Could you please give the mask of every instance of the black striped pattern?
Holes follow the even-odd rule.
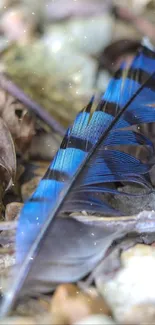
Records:
[[[127,70],[128,74],[128,76],[127,74],[128,79],[132,79],[132,80],[136,81],[138,77],[138,83],[142,84],[147,81],[147,80],[150,76],[150,74],[149,74],[143,70],[141,69],[136,69],[130,68],[132,69]],[[151,78],[148,82],[147,84],[147,88],[149,88],[154,91],[155,91],[155,78]],[[122,69],[119,69],[114,79],[117,80],[122,78]]]
[[[92,147],[92,143],[90,141],[83,139],[72,136],[70,136],[69,139],[68,144],[68,148],[75,148],[86,152],[90,150]]]
[[[57,181],[64,182],[62,181],[67,181],[69,178],[68,174],[62,171],[56,170],[52,170],[51,172],[49,168],[43,178],[43,180],[50,179]]]

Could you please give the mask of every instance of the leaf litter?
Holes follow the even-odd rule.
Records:
[[[2,294],[8,280],[9,270],[15,264],[14,251],[14,239],[19,211],[23,203],[33,192],[60,144],[61,137],[52,132],[44,123],[21,102],[3,89],[0,89],[0,186],[0,213],[1,217],[0,230],[0,266],[1,288]],[[124,250],[134,255],[137,248],[136,243],[145,243],[145,247],[150,247],[149,255],[154,256],[153,246],[147,246],[154,241],[153,237],[144,236],[140,236],[127,239],[121,243],[115,242],[114,249],[108,251],[104,263],[98,268],[98,272],[94,276],[95,281],[88,285],[80,283],[76,285],[70,284],[59,285],[54,295],[41,295],[37,299],[30,298],[26,301],[20,301],[12,317],[1,321],[0,324],[80,324],[81,319],[84,319],[82,324],[93,324],[92,315],[96,315],[96,323],[100,323],[97,317],[102,316],[101,324],[113,324],[117,322],[134,323],[137,317],[138,310],[138,323],[142,324],[144,320],[155,321],[154,310],[154,304],[144,301],[143,305],[139,300],[125,315],[121,312],[121,316],[116,315],[116,310],[106,292],[108,288],[108,281],[113,280],[115,287],[117,283],[115,279],[124,267],[122,262]],[[36,42],[34,35],[38,27],[37,22],[30,19],[29,28],[24,41],[25,48],[20,46],[21,36],[16,33],[17,43],[6,50],[2,56],[7,75],[12,80],[37,102],[47,108],[58,121],[65,127],[74,119],[76,113],[87,101],[88,96],[76,96],[76,84],[72,83],[72,89],[68,88],[69,80],[66,89],[62,77],[53,76],[51,81],[50,74],[42,73],[38,79],[41,69],[40,62],[33,67],[36,60],[34,53],[42,55],[42,51],[36,43],[36,49],[29,43]],[[139,201],[136,213],[140,212],[142,203],[145,210],[154,210],[154,195],[149,199]],[[128,198],[123,204],[126,214],[135,212],[133,199],[132,203]],[[3,16],[8,25],[8,31],[2,26],[3,33],[11,38],[9,23],[10,8],[7,16]],[[16,11],[15,19],[22,24],[23,17],[20,9]],[[146,318],[140,313],[144,306],[148,316]],[[114,205],[122,205],[117,196]],[[140,255],[144,247],[138,246],[138,254]],[[126,280],[131,279],[133,275],[129,274]],[[117,295],[111,288],[111,295]],[[122,288],[118,287],[118,296],[120,293]],[[120,303],[125,311],[124,302]],[[38,68],[36,79],[34,72]],[[4,7],[6,2],[9,7],[9,1],[4,1]],[[86,211],[82,214],[87,218]],[[30,56],[34,57],[30,63]],[[75,214],[76,219],[80,217]],[[151,265],[155,264],[153,259]],[[32,48],[34,52],[30,53]]]

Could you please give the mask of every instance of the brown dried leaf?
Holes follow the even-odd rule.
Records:
[[[78,321],[79,320],[92,314],[102,314],[111,315],[110,310],[103,298],[99,296],[95,297],[82,292],[76,285],[69,284],[59,285],[53,297],[51,302],[51,306],[52,324],[66,324],[68,325]]]
[[[7,125],[11,133],[18,151],[21,152],[25,152],[29,146],[33,137],[35,133],[35,123],[34,119],[29,113],[23,104],[21,103],[13,97],[3,90],[0,90],[0,116],[3,118]]]
[[[35,129],[34,120],[29,114],[26,110],[23,114],[20,125],[19,135],[16,137],[15,141],[19,148],[21,152],[25,152],[28,149],[32,139],[35,134]]]
[[[16,169],[16,157],[14,145],[11,134],[10,133],[4,121],[0,118],[0,180],[2,185],[3,183],[3,187],[5,190],[12,186],[15,177]]]

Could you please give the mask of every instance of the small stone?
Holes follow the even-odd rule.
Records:
[[[3,324],[8,325],[37,325],[37,324],[34,319],[26,317],[7,317],[9,318],[5,318],[0,321],[0,325],[5,325]]]
[[[53,24],[47,31],[45,37],[47,44],[50,39],[51,43],[49,41],[49,45],[53,50],[53,45],[55,42],[54,51],[58,52],[61,48],[63,46],[71,47],[77,51],[77,52],[90,55],[94,55],[99,53],[104,48],[109,44],[112,39],[114,30],[114,20],[111,14],[106,13],[95,17],[80,18],[72,19],[63,23],[59,24]],[[95,42],[92,41],[95,39]]]
[[[133,247],[127,250],[122,252],[121,257],[121,261],[123,265],[123,266],[127,266],[129,262],[130,264],[132,260],[136,258],[150,256],[148,255],[153,255],[155,258],[155,248],[152,248],[155,246],[150,245],[152,246],[142,244],[138,244]]]
[[[139,325],[145,324],[154,325],[155,323],[155,304],[147,303],[149,304],[144,304],[136,305],[132,307],[131,308],[125,316],[123,322],[125,324],[131,324],[135,325],[135,323]]]
[[[16,6],[5,11],[2,16],[1,18],[0,27],[3,32],[7,37],[10,41],[19,41],[22,43],[26,43],[31,39],[34,32],[36,23],[34,18],[33,16],[31,17],[27,8],[23,7],[24,8]]]
[[[81,320],[81,321],[74,323],[74,325],[114,325],[116,324],[111,318],[104,315],[105,316],[101,315],[92,315],[88,317]]]
[[[103,296],[112,310],[114,316],[116,320],[122,323],[130,316],[129,321],[132,314],[131,310],[136,310],[137,307],[139,311],[139,319],[142,319],[142,312],[143,308],[138,306],[147,306],[145,316],[145,323],[149,323],[153,308],[152,306],[155,306],[155,287],[154,283],[155,265],[155,247],[142,244],[138,244],[131,248],[121,254],[121,267],[114,275],[111,279],[105,279],[104,275],[100,274],[96,279],[97,287],[99,291]],[[133,322],[132,324],[137,322],[136,312],[133,318]],[[137,324],[141,324],[139,320]]]
[[[54,324],[66,324],[68,325],[77,322],[86,317],[92,314],[101,314],[112,315],[108,306],[105,302],[104,299],[99,296],[95,297],[91,297],[91,296],[85,293],[81,292],[79,288],[75,285],[69,284],[59,285],[52,299],[51,305],[51,309],[52,321],[54,317]]]
[[[41,180],[41,176],[36,176],[29,181],[25,183],[21,186],[21,192],[23,201],[27,200],[32,194],[38,185],[39,181]]]

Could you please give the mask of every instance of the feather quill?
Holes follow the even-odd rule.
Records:
[[[25,204],[20,215],[16,239],[18,274],[11,289],[4,299],[1,309],[1,317],[9,313],[14,304],[19,297],[28,294],[35,294],[41,292],[47,292],[60,282],[76,281],[90,272],[103,257],[105,252],[114,240],[124,235],[124,230],[120,229],[114,231],[105,229],[104,223],[94,224],[91,220],[85,223],[65,214],[71,212],[85,210],[91,213],[97,213],[107,215],[119,216],[120,212],[112,208],[104,199],[103,193],[118,193],[117,188],[112,185],[116,182],[125,181],[136,183],[151,189],[148,173],[153,164],[152,159],[154,155],[154,143],[145,131],[149,124],[155,122],[155,108],[151,106],[155,101],[155,53],[143,46],[133,61],[130,68],[122,66],[110,83],[95,112],[90,115],[93,98],[84,111],[79,113],[74,122],[73,126],[69,128],[57,154],[44,177],[33,195]]]

